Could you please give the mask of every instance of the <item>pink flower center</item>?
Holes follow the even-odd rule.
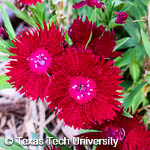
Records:
[[[31,69],[35,72],[39,74],[43,73],[47,71],[48,67],[50,67],[52,59],[51,58],[47,51],[44,49],[39,49],[35,52],[29,57],[27,59],[29,62]]]
[[[73,78],[73,80],[72,80],[69,88],[69,92],[70,96],[76,100],[77,102],[82,104],[83,103],[89,101],[95,96],[96,92],[96,85],[94,81],[93,80],[81,77],[75,77],[77,78]]]
[[[117,139],[121,141],[123,141],[125,137],[125,130],[122,128],[117,129],[119,128],[113,128],[107,127],[105,130],[105,132],[107,136],[108,137],[112,137],[113,139]]]

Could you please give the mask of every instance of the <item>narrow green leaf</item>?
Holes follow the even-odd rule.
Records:
[[[11,39],[15,38],[16,35],[11,23],[9,18],[5,10],[2,6],[3,5],[0,5],[0,9],[2,13],[5,25],[9,35]]]
[[[150,41],[148,40],[148,36],[146,35],[142,29],[141,28],[141,32],[143,44],[146,51],[150,59]]]
[[[136,100],[135,98],[132,104],[132,109],[133,115],[135,113],[139,106],[142,102],[143,100],[143,95],[142,97],[143,93],[142,95],[142,90],[138,92],[136,96]]]
[[[128,40],[119,48],[121,49],[132,48],[137,46],[138,44],[138,42],[132,37],[130,37],[129,40]]]
[[[44,132],[45,132],[47,136],[52,138],[53,141],[53,139],[57,139],[59,138],[49,132],[46,128],[44,128]],[[62,145],[58,144],[58,145],[61,149],[62,150],[71,150],[71,148],[70,147],[66,145]]]
[[[81,129],[80,132],[80,134],[91,132],[100,132],[102,131],[91,129]]]
[[[0,46],[5,48],[12,47],[13,47],[13,43],[12,42],[8,40],[9,41],[6,41],[0,38]]]
[[[139,95],[139,92],[141,92],[143,87],[146,83],[143,83],[139,85],[131,91],[131,92],[124,100],[123,104],[122,105],[126,111],[128,108],[130,111],[133,105],[134,101],[136,101]]]
[[[132,19],[129,17],[126,24],[124,26],[125,30],[126,30],[132,38],[133,36],[135,40],[139,43],[140,39],[139,27],[137,23],[134,23]]]
[[[96,150],[97,148],[97,146],[93,145],[92,150]]]
[[[130,66],[129,67],[130,73],[134,82],[135,84],[138,79],[139,79],[141,71],[140,68],[139,64],[135,62],[131,62]]]
[[[92,36],[92,31],[91,33],[87,43],[86,44],[85,49],[86,49],[91,40]]]
[[[91,16],[89,20],[93,22],[93,23],[96,22],[96,7],[92,12]]]
[[[3,3],[9,7],[16,15],[17,17],[23,20],[29,24],[33,26],[36,26],[36,24],[33,19],[33,18],[29,16],[27,11],[26,10],[22,11],[21,11],[11,3],[5,0],[3,0]]]
[[[0,56],[0,61],[4,61],[9,60],[8,56]]]
[[[45,21],[46,19],[46,7],[47,9],[46,4],[47,4],[46,0],[43,1],[45,2],[41,3],[37,3],[36,8],[37,12],[38,12],[40,17],[42,21]],[[40,10],[40,11],[39,12],[39,10]]]
[[[9,77],[7,77],[4,75],[0,75],[0,90],[8,88],[11,88],[11,85],[6,81],[9,80]]]
[[[33,17],[34,21],[35,19],[37,24],[38,23],[42,28],[43,30],[44,28],[43,22],[41,17],[40,19],[40,17],[36,11],[35,12],[33,11],[31,12],[34,12],[32,17]]]
[[[116,7],[124,3],[123,1],[119,0],[115,0],[115,7]]]
[[[121,67],[125,66],[129,64],[131,60],[130,61],[130,57],[135,50],[134,48],[131,48],[127,50],[123,55],[123,57],[117,57],[115,60],[115,65],[119,67]]]
[[[58,139],[58,137],[52,134],[45,128],[44,127],[44,131],[48,137],[53,137],[53,139]]]
[[[148,83],[150,84],[150,72],[144,77],[146,78],[144,78],[147,82]]]
[[[149,100],[145,97],[143,97],[143,104],[142,102],[143,107],[149,104]]]
[[[124,44],[129,40],[129,37],[124,38],[122,39],[117,41],[117,44],[114,50],[117,50]]]
[[[129,113],[125,111],[123,111],[123,116],[130,118],[133,118],[133,116]]]
[[[6,150],[28,150],[24,148],[20,145],[18,143],[14,142],[13,145],[9,146],[5,145],[4,143],[4,139],[2,138],[0,138],[0,147]]]
[[[68,34],[66,32],[65,37],[65,39],[70,46],[72,43],[71,39],[70,39]]]
[[[58,14],[54,15],[54,16],[50,18],[49,23],[52,24],[52,22],[56,23],[57,19],[57,18],[59,14]]]
[[[4,53],[9,54],[8,50],[5,48],[0,46],[0,52]]]

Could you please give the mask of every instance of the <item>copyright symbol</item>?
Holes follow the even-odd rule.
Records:
[[[12,145],[14,141],[13,138],[10,138],[6,137],[4,143],[5,145],[10,146]]]

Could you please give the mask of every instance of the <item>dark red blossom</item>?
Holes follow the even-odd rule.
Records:
[[[103,132],[90,133],[86,133],[79,135],[80,138],[84,138],[87,137],[91,139],[98,139],[96,138],[106,139],[111,137],[114,139],[118,139],[118,142],[117,147],[102,145],[98,146],[97,149],[98,150],[149,150],[150,138],[150,132],[148,131],[147,130],[145,126],[143,126],[143,122],[141,120],[141,116],[140,118],[137,114],[132,118],[128,118],[122,115],[122,112],[118,113],[114,120],[105,122],[105,124],[101,125],[93,125],[93,129],[99,130]]]
[[[126,23],[127,17],[128,19],[128,14],[125,12],[115,12],[115,15],[117,15],[115,22],[115,23],[119,24],[123,24]]]
[[[59,32],[59,28],[57,27],[53,24],[51,26],[47,27],[46,23],[44,23],[44,30],[40,27],[28,30],[28,29],[17,35],[16,39],[15,39],[11,42],[14,44],[14,48],[10,48],[10,52],[14,54],[14,56],[10,56],[10,61],[8,67],[9,71],[6,76],[10,76],[10,78],[9,83],[18,90],[22,95],[23,93],[25,97],[30,98],[30,97],[34,100],[38,98],[39,96],[42,100],[46,95],[46,91],[51,81],[50,75],[51,75],[56,67],[56,60],[63,51],[63,47],[64,47],[62,44],[64,40],[64,35],[62,35],[62,32]]]
[[[74,9],[78,9],[86,5],[90,6],[88,7],[92,7],[96,6],[96,8],[100,8],[105,4],[103,2],[99,2],[99,0],[84,0],[80,2],[74,4],[73,7]]]
[[[87,51],[87,52],[81,50],[77,51],[74,49],[70,49],[64,53],[59,62],[61,66],[63,71],[61,71],[55,75],[52,81],[48,91],[49,97],[47,100],[49,106],[52,110],[56,108],[56,112],[59,112],[57,116],[61,119],[64,119],[65,124],[70,126],[74,126],[74,128],[91,128],[91,122],[97,122],[101,123],[105,120],[112,120],[116,114],[116,110],[117,111],[121,110],[116,106],[121,104],[115,99],[120,98],[120,93],[117,92],[117,90],[122,90],[122,88],[118,85],[122,82],[118,80],[120,80],[121,76],[119,76],[120,70],[118,67],[113,67],[113,61],[108,61],[106,62],[104,58],[99,59],[92,53]]]
[[[123,150],[149,150],[150,148],[150,131],[147,130],[146,127],[140,126],[138,126],[136,127],[130,131],[124,141]]]
[[[24,5],[36,5],[37,2],[42,3],[44,1],[42,0],[18,0],[18,2],[23,4]]]
[[[87,50],[92,50],[96,56],[100,56],[100,57],[104,56],[107,58],[114,58],[121,55],[121,52],[113,51],[116,45],[116,40],[114,31],[110,32],[109,30],[106,31],[104,26],[102,26],[96,27],[96,24],[91,22],[90,23],[87,17],[83,23],[82,18],[82,16],[80,20],[78,15],[78,18],[73,21],[73,23],[69,29],[68,33],[73,43],[73,47],[79,48],[81,47],[85,49],[88,42]],[[92,36],[90,42],[88,43],[90,36]]]
[[[7,40],[9,38],[8,34],[5,30],[4,28],[0,27],[0,38],[4,39],[2,40]]]

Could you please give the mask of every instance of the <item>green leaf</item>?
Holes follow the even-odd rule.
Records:
[[[81,129],[80,132],[80,134],[91,132],[100,132],[102,131],[91,129]]]
[[[149,104],[149,100],[145,97],[143,97],[143,104],[142,102],[143,107]]]
[[[33,26],[36,26],[36,22],[34,21],[32,17],[29,16],[27,11],[26,10],[22,11],[21,11],[11,3],[6,1],[7,0],[3,0],[3,2],[6,6],[7,4],[7,8],[8,7],[15,13],[17,17],[23,20],[29,24]]]
[[[120,48],[121,49],[132,48],[137,46],[138,44],[138,42],[132,37],[130,37],[129,40],[124,43]]]
[[[0,9],[2,13],[5,25],[9,35],[11,39],[15,38],[16,35],[11,23],[9,18],[5,10],[2,6],[3,5],[0,5]]]
[[[145,51],[143,46],[140,46],[138,45],[134,48],[129,48],[123,55],[123,57],[117,57],[115,60],[115,65],[119,67],[122,67],[130,64],[131,62],[131,58],[134,53],[136,53],[136,59],[140,60],[144,58],[143,57],[145,53],[144,54]]]
[[[135,98],[132,104],[132,110],[133,114],[134,114],[141,103],[143,101],[143,97],[142,90],[138,92],[136,96],[136,100]]]
[[[43,21],[46,21],[46,2],[45,1],[42,3],[37,3],[36,6],[29,6],[29,9],[32,10],[32,17],[36,23],[40,24],[41,27],[44,28]]]
[[[132,107],[133,107],[133,111],[135,112],[135,108],[137,108],[137,106],[135,104],[137,101],[138,105],[140,100],[139,96],[141,93],[143,86],[147,83],[143,83],[139,85],[131,91],[129,95],[125,98],[123,104],[122,105],[126,111],[129,107],[129,112],[130,112]]]
[[[116,7],[124,3],[123,1],[119,0],[115,0],[115,7]]]
[[[135,49],[133,48],[131,48],[127,50],[123,55],[123,57],[117,57],[115,60],[115,65],[119,67],[122,67],[129,64],[131,60],[130,59],[131,56],[134,50],[135,52]]]
[[[143,44],[146,51],[150,59],[150,41],[148,40],[148,36],[146,35],[142,29],[141,28],[141,32]]]
[[[0,46],[0,52],[9,54],[8,50],[5,48]]]
[[[71,39],[70,39],[68,34],[66,32],[65,37],[65,39],[70,46],[72,43]]]
[[[139,79],[141,71],[139,64],[133,61],[133,63],[132,61],[129,67],[130,73],[135,84],[138,79]]]
[[[117,50],[118,49],[130,39],[131,38],[127,37],[122,39],[117,41],[117,44],[114,50]]]
[[[85,49],[87,48],[89,43],[90,43],[92,36],[92,31],[90,35],[90,36],[86,44]]]
[[[135,40],[139,43],[140,39],[139,27],[137,23],[133,23],[133,20],[129,17],[125,25],[124,26],[125,29],[132,38],[133,36]]]
[[[45,2],[41,3],[37,3],[36,6],[37,13],[38,13],[42,21],[45,21],[46,19],[46,10],[47,6],[46,8],[47,3],[46,0],[43,1]],[[40,11],[39,12],[39,10],[40,10]]]
[[[148,83],[150,84],[150,73],[149,73],[144,77],[146,78],[144,78],[147,82]]]
[[[123,111],[123,116],[130,118],[133,118],[133,116],[129,113],[125,111]]]
[[[0,52],[7,53],[5,54],[10,54],[8,50],[9,47],[13,47],[13,45],[10,41],[6,41],[0,38]]]
[[[132,86],[133,82],[129,80],[125,80],[119,85],[122,85],[120,86],[124,88],[124,92],[125,91]]]
[[[42,28],[43,30],[44,27],[42,19],[39,15],[36,9],[34,8],[36,7],[30,7],[30,9],[31,9],[33,14],[32,17],[35,21],[36,19],[36,23],[38,23]]]
[[[5,48],[12,47],[13,47],[13,43],[10,41],[6,41],[0,38],[0,46]]]
[[[89,20],[90,21],[94,22],[92,23],[96,22],[96,7],[92,12],[91,16]]]
[[[13,145],[9,146],[5,145],[4,143],[4,139],[0,137],[0,147],[6,150],[28,150],[24,148],[20,145],[18,143],[14,142]]]
[[[9,80],[9,77],[7,77],[4,75],[0,75],[0,90],[8,88],[11,88],[11,85],[6,81]]]
[[[92,150],[96,150],[97,148],[97,146],[93,145]]]
[[[46,128],[44,128],[44,132],[45,132],[47,136],[52,138],[53,141],[53,139],[57,139],[59,138],[49,132]],[[58,144],[58,145],[61,149],[62,150],[71,150],[71,148],[70,147],[66,145],[62,145]]]
[[[57,19],[57,18],[59,14],[58,14],[54,15],[54,16],[50,18],[49,23],[52,24],[52,22],[56,23]]]
[[[8,56],[0,56],[0,61],[4,61],[9,60]]]
[[[128,10],[134,5],[133,2],[126,2],[126,1],[122,4],[123,6],[121,10],[120,8],[120,12],[126,12]]]

